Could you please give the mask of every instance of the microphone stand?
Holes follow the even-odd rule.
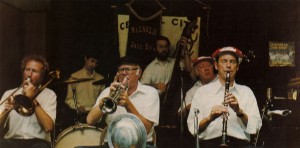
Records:
[[[180,119],[180,148],[182,148],[183,144],[183,134],[184,130],[183,121],[183,101],[184,103],[183,94],[183,73],[182,75],[183,71],[183,69],[184,68],[180,67],[180,77],[181,81],[180,90],[181,94],[180,92],[181,106],[181,110],[180,114],[181,112]]]
[[[195,147],[198,148],[199,148],[199,137],[198,139],[199,135],[198,120],[198,118],[199,110],[197,109],[194,110],[195,115],[194,120],[194,133],[196,140],[196,142]]]
[[[270,107],[272,107],[271,101],[272,93],[272,88],[267,88],[267,90],[266,94],[267,98],[264,106],[263,107],[262,111],[261,120],[263,121],[265,116],[268,115],[265,113],[268,113],[270,109]],[[254,145],[256,148],[257,146],[258,139],[260,135],[260,130],[259,130],[256,137]],[[262,142],[262,146],[264,146],[264,142]],[[269,120],[269,117],[266,118]]]

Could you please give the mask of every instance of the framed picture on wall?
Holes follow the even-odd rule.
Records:
[[[286,66],[295,67],[295,43],[293,42],[283,42],[273,41],[269,41],[269,66],[272,67],[281,67]]]

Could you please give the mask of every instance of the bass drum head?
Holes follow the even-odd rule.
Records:
[[[144,125],[141,120],[134,115],[129,113],[127,114],[122,114],[118,116],[110,123],[108,127],[107,132],[108,143],[110,148],[144,148],[146,147],[147,135]]]
[[[80,125],[75,125],[68,128],[62,131],[58,136],[57,140],[55,140],[55,148],[73,148],[77,146],[98,146],[100,145],[100,141],[101,135],[102,130],[93,126],[90,126],[86,124],[78,124]]]

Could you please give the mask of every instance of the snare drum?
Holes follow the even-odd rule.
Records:
[[[101,141],[100,142],[101,137],[102,129],[94,127],[95,126],[90,126],[86,124],[79,124],[72,126],[64,130],[59,134],[57,139],[55,141],[55,148],[72,148],[76,146],[99,146]]]

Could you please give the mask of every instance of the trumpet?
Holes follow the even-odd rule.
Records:
[[[0,117],[0,120],[4,120],[1,118],[7,117],[7,116],[13,108],[19,114],[23,116],[30,116],[35,112],[35,108],[32,100],[36,98],[42,90],[43,91],[56,77],[58,80],[60,71],[58,70],[48,73],[51,77],[51,78],[45,85],[40,88],[37,92],[31,99],[27,96],[23,94],[20,94],[15,96],[15,94],[19,89],[23,87],[23,85],[20,86],[14,91],[5,99],[0,103],[1,106],[4,102],[12,97],[13,99],[14,104],[12,108],[7,110],[4,110]],[[30,82],[30,78],[28,76],[27,81]]]
[[[222,125],[223,123],[222,130],[222,135],[220,147],[228,147],[227,134],[227,125],[228,115],[227,113],[223,113],[223,120]],[[229,93],[230,81],[230,72],[226,72],[225,88],[224,101],[224,106],[227,107],[229,106],[227,105],[229,104],[225,103],[225,96]]]
[[[116,90],[112,92],[110,96],[102,98],[103,100],[103,104],[100,108],[103,114],[111,114],[115,112],[117,108],[117,102],[119,101],[119,97],[124,90],[127,91],[128,87],[129,86],[127,82],[127,78],[125,77],[123,81],[124,83],[125,81],[125,85],[124,89],[120,84],[116,89]]]

